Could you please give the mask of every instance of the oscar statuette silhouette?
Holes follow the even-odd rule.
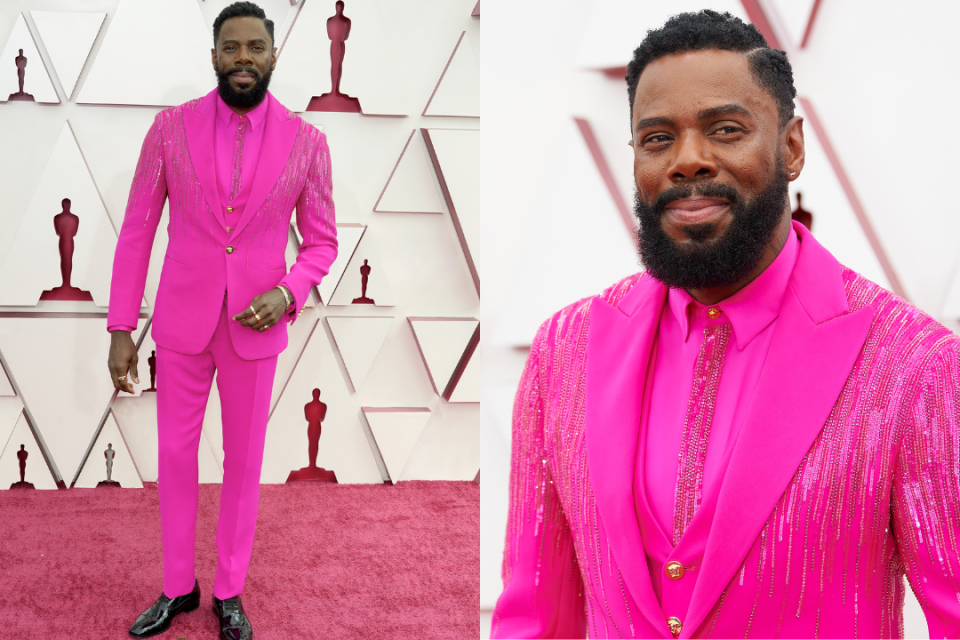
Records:
[[[35,489],[33,484],[25,481],[26,462],[29,454],[25,449],[25,445],[21,444],[20,449],[17,453],[17,457],[19,463],[20,481],[12,484],[9,489]]]
[[[312,97],[307,107],[307,111],[343,112],[362,113],[359,99],[348,95],[341,92],[340,87],[343,69],[343,61],[345,54],[345,42],[349,36],[352,21],[343,14],[344,4],[341,0],[336,5],[336,14],[327,20],[327,33],[331,43],[330,48],[331,70],[331,91],[318,97]]]
[[[321,433],[321,424],[326,415],[327,405],[319,400],[320,390],[316,388],[312,391],[313,399],[304,406],[305,417],[308,423],[308,442],[309,466],[297,470],[291,471],[286,482],[304,481],[308,480],[338,483],[337,479],[334,471],[317,467],[316,463],[319,447],[319,440]]]
[[[19,91],[8,96],[8,101],[35,101],[34,95],[24,92],[24,84],[27,59],[23,54],[23,49],[20,49],[18,55],[15,59],[15,63],[17,68],[19,87]]]
[[[375,304],[375,301],[366,295],[369,278],[372,269],[368,264],[368,260],[364,258],[364,264],[360,267],[361,277],[361,297],[353,299],[352,304]]]
[[[148,363],[150,375],[150,388],[144,390],[143,392],[156,392],[156,374],[157,370],[156,355],[156,351],[152,349],[151,355],[148,359]]]
[[[107,479],[98,483],[97,487],[121,487],[120,483],[112,480],[112,469],[115,452],[112,448],[112,444],[108,442],[108,447],[104,452],[104,456],[106,460]]]
[[[807,229],[812,231],[812,226],[813,218],[812,213],[804,209],[801,204],[802,196],[801,192],[797,192],[797,208],[792,213],[792,219],[797,221],[804,225]]]
[[[71,285],[74,249],[75,249],[74,240],[79,228],[79,218],[70,211],[71,203],[70,199],[64,198],[62,202],[62,212],[54,216],[54,228],[59,238],[60,269],[62,282],[60,286],[45,291],[40,295],[40,300],[93,301],[92,294]]]

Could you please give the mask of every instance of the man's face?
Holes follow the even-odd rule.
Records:
[[[794,117],[783,131],[780,127],[776,100],[755,82],[746,57],[738,52],[707,50],[665,56],[648,65],[639,78],[632,119],[635,181],[637,190],[636,212],[640,223],[640,250],[642,260],[654,276],[672,286],[697,289],[728,286],[747,277],[762,261],[767,248],[776,237],[784,237],[789,226],[787,184],[789,172],[798,172],[804,163],[801,120]]]
[[[237,17],[228,19],[222,24],[216,48],[211,50],[214,69],[217,73],[220,95],[229,106],[250,109],[260,103],[265,95],[271,73],[277,61],[275,48],[262,20],[255,17]]]

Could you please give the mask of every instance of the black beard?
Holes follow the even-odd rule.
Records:
[[[638,219],[638,249],[642,263],[654,278],[673,288],[694,289],[708,289],[729,286],[742,281],[758,266],[786,211],[788,200],[788,179],[782,161],[778,159],[776,174],[762,191],[748,203],[733,186],[716,183],[702,183],[695,186],[681,185],[661,193],[652,205],[643,204],[635,192],[635,214]],[[673,241],[664,231],[661,220],[666,205],[674,201],[693,196],[725,198],[730,201],[733,218],[722,237],[711,239],[715,224],[705,223],[685,227],[687,237],[692,241],[693,248],[686,248]]]
[[[217,71],[219,95],[228,106],[236,108],[247,109],[255,107],[261,103],[265,97],[273,71],[269,69],[266,75],[261,76],[258,70],[252,67],[234,67],[223,72]],[[237,71],[245,71],[255,75],[256,79],[252,88],[244,90],[235,88],[230,85],[230,74]]]

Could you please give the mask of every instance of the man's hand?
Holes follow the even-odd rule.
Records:
[[[245,310],[234,316],[232,320],[239,321],[242,325],[263,332],[279,322],[286,310],[287,305],[285,297],[281,291],[275,288],[254,298],[251,303]]]
[[[111,332],[111,344],[108,359],[108,365],[115,388],[133,394],[134,390],[132,382],[139,384],[137,367],[138,357],[136,348],[129,331],[117,330]]]

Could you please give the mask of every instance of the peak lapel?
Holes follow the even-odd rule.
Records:
[[[599,298],[592,302],[587,350],[585,430],[589,473],[601,518],[608,536],[607,540],[620,567],[626,586],[652,626],[663,629],[664,637],[670,637],[650,580],[633,499],[633,481],[643,396],[649,359],[653,348],[666,295],[666,288],[651,278],[642,278],[616,307]]]
[[[240,233],[259,210],[264,201],[279,179],[287,163],[299,129],[299,119],[288,115],[287,110],[268,92],[269,110],[266,118],[263,142],[251,192],[241,217],[236,226],[235,232]]]
[[[703,560],[703,571],[694,589],[681,637],[692,638],[746,557],[774,507],[825,424],[843,388],[866,339],[875,313],[869,306],[849,314],[838,262],[806,232],[800,230],[801,252],[785,297],[772,342],[751,406],[725,474]]]
[[[206,200],[215,217],[225,230],[226,226],[221,209],[216,182],[214,150],[215,141],[214,136],[215,128],[217,88],[201,99],[195,109],[183,108],[183,120],[187,144],[194,170]]]

